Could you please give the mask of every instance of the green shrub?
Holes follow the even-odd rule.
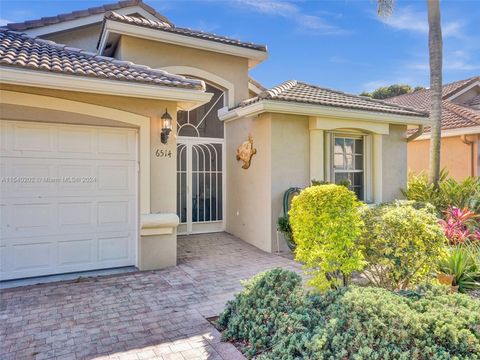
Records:
[[[292,207],[289,213],[290,222],[293,232],[293,237],[296,244],[295,259],[305,264],[306,271],[311,275],[310,284],[322,290],[347,284],[352,272],[363,268],[364,264],[362,249],[357,240],[362,231],[362,222],[359,211],[361,204],[354,193],[343,186],[329,184],[331,185],[313,186],[305,189],[292,200]]]
[[[323,296],[318,296],[311,301],[315,309],[287,317],[272,340],[274,345],[271,352],[264,354],[260,359],[283,360],[303,359],[307,360],[334,359],[338,360],[351,359],[434,360],[447,359],[480,359],[480,306],[478,302],[460,294],[452,295],[437,292],[398,294],[379,288],[361,288],[351,287],[333,291]]]
[[[295,247],[295,243],[293,239],[293,234],[288,216],[282,216],[278,218],[277,223],[277,230],[283,234],[286,242],[288,246],[291,251],[294,251]]]
[[[448,173],[442,170],[438,189],[428,182],[428,176],[424,173],[417,175],[410,174],[408,180],[407,189],[402,191],[407,199],[422,202],[427,202],[432,204],[435,208],[439,217],[442,217],[450,206],[463,209],[465,206],[476,213],[480,213],[480,177],[469,177],[458,183],[455,179],[448,177]]]
[[[385,204],[363,210],[363,219],[365,227],[360,240],[368,266],[364,274],[374,285],[392,290],[405,288],[424,281],[432,274],[440,258],[446,253],[447,243],[441,226],[439,225],[432,206],[428,204],[419,204],[408,201],[397,201],[391,204]]]
[[[302,307],[302,303],[306,301],[301,284],[301,279],[299,275],[293,272],[280,269],[274,269],[269,271],[260,273],[244,283],[244,290],[235,296],[234,300],[228,302],[225,311],[220,315],[217,324],[223,330],[222,338],[226,340],[243,342],[244,346],[243,350],[246,355],[252,356],[272,347],[271,339],[277,330],[279,321],[284,317]]]
[[[459,286],[458,290],[463,293],[480,288],[480,247],[474,243],[462,245],[459,245],[451,247],[446,258],[440,260],[438,270],[444,274],[453,276],[453,286]]]
[[[319,294],[311,295],[302,290],[297,275],[279,269],[256,276],[234,300],[228,303],[227,308],[220,318],[224,338],[246,344],[246,355],[250,358],[254,356],[264,360],[345,360],[376,359],[407,360],[480,359],[480,303],[462,294],[448,294],[445,288],[427,287],[395,293],[381,288],[368,288],[348,287]]]

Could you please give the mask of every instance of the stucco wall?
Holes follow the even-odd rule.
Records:
[[[304,187],[309,185],[311,180],[311,161],[324,163],[326,154],[321,146],[312,151],[311,141],[310,119],[306,116],[278,114],[262,114],[257,117],[241,118],[226,123],[227,169],[227,231],[266,251],[273,252],[277,250],[276,220],[283,214],[283,193],[290,187]],[[385,131],[388,135],[375,134],[372,144],[372,163],[369,176],[373,177],[373,188],[378,187],[373,197],[378,201],[390,201],[402,197],[400,189],[406,187],[407,173],[407,160],[406,125],[386,125]],[[248,138],[248,134],[252,135],[257,154],[253,156],[251,167],[247,170],[242,169],[240,164],[235,159],[236,148]],[[280,236],[280,250],[286,250],[286,245]],[[329,135],[321,131],[320,136],[325,137]],[[362,128],[362,122],[357,125]]]
[[[283,196],[286,190],[291,187],[307,187],[310,183],[310,150],[309,127],[309,117],[303,116],[276,114],[272,114],[271,133],[271,199],[272,203],[271,214],[271,246],[274,251],[277,251],[276,232],[276,224],[278,217],[283,215]],[[280,250],[284,251],[288,248],[280,235],[279,246]],[[318,153],[319,158],[325,155],[322,153]]]
[[[459,135],[454,137],[443,137],[441,143],[441,169],[446,168],[451,176],[457,180],[461,180],[472,175],[472,160],[471,146],[462,142]],[[429,151],[430,141],[427,139],[410,142],[408,145],[408,166],[409,170],[416,174],[422,171],[428,171],[429,165]],[[474,146],[474,158],[473,175],[479,176],[478,170],[479,166],[479,155],[478,151],[479,145],[479,135],[470,135],[467,139],[475,142]]]
[[[226,230],[246,241],[268,252],[272,252],[271,239],[271,181],[271,118],[269,114],[264,114],[259,117],[236,120],[225,124],[226,144],[227,183],[226,194]],[[242,169],[242,163],[236,160],[236,151],[238,146],[248,139],[249,133],[253,138],[253,145],[257,150],[257,154],[253,156],[249,169]]]
[[[214,74],[226,80],[234,85],[235,91],[235,104],[247,98],[248,98],[248,60],[244,58],[191,48],[148,40],[126,36],[122,36],[115,57],[124,60],[131,61],[135,63],[147,65],[153,68],[162,68],[172,66],[184,66],[197,68]]]
[[[96,48],[100,33],[101,29],[101,24],[93,24],[86,27],[74,29],[64,32],[55,34],[51,34],[43,36],[43,38],[56,42],[60,44],[64,44],[81,49],[92,52],[96,52]]]
[[[389,135],[383,135],[382,144],[382,185],[383,189],[382,194],[382,202],[391,201],[402,197],[401,189],[406,188],[407,176],[407,148],[406,135],[407,127],[403,125],[389,125]]]

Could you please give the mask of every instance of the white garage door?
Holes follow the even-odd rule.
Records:
[[[137,224],[137,134],[135,129],[9,121],[1,121],[0,143],[1,205],[0,272],[1,280],[132,265],[136,263]]]

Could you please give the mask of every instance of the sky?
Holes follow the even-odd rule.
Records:
[[[143,0],[179,26],[215,33],[255,43],[266,44],[269,52],[269,58],[251,70],[251,76],[268,88],[284,81],[294,79],[320,86],[357,94],[361,92],[396,83],[408,84],[412,86],[429,86],[427,9],[425,0],[397,0],[393,14],[383,19],[376,14],[376,0],[222,0]],[[480,75],[480,0],[442,0],[441,4],[442,26],[444,45],[444,83]],[[19,22],[105,4],[115,0],[33,0],[0,0],[0,25],[10,22]]]

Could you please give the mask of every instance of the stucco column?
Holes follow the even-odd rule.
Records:
[[[382,203],[383,187],[383,174],[382,153],[382,149],[383,143],[381,134],[373,134],[373,201],[376,203]],[[391,160],[394,161],[394,159]]]
[[[159,107],[156,114],[152,114],[151,123],[151,145],[150,152],[151,174],[151,213],[176,213],[176,119],[176,106],[169,104],[167,108],[169,113],[174,120],[172,124],[172,130],[170,133],[167,144],[160,143],[160,134],[162,125],[160,118],[165,111],[165,106]]]
[[[176,265],[177,253],[177,234],[178,218],[176,211],[176,104],[168,103],[160,105],[152,110],[150,122],[150,177],[151,214],[142,214],[141,221],[138,268],[141,270],[159,269]],[[167,144],[162,143],[160,137],[162,125],[161,117],[166,109],[174,120]]]
[[[316,180],[320,181],[325,180],[324,165],[324,156],[325,158],[324,149],[324,131],[317,129],[310,129],[310,180]]]

